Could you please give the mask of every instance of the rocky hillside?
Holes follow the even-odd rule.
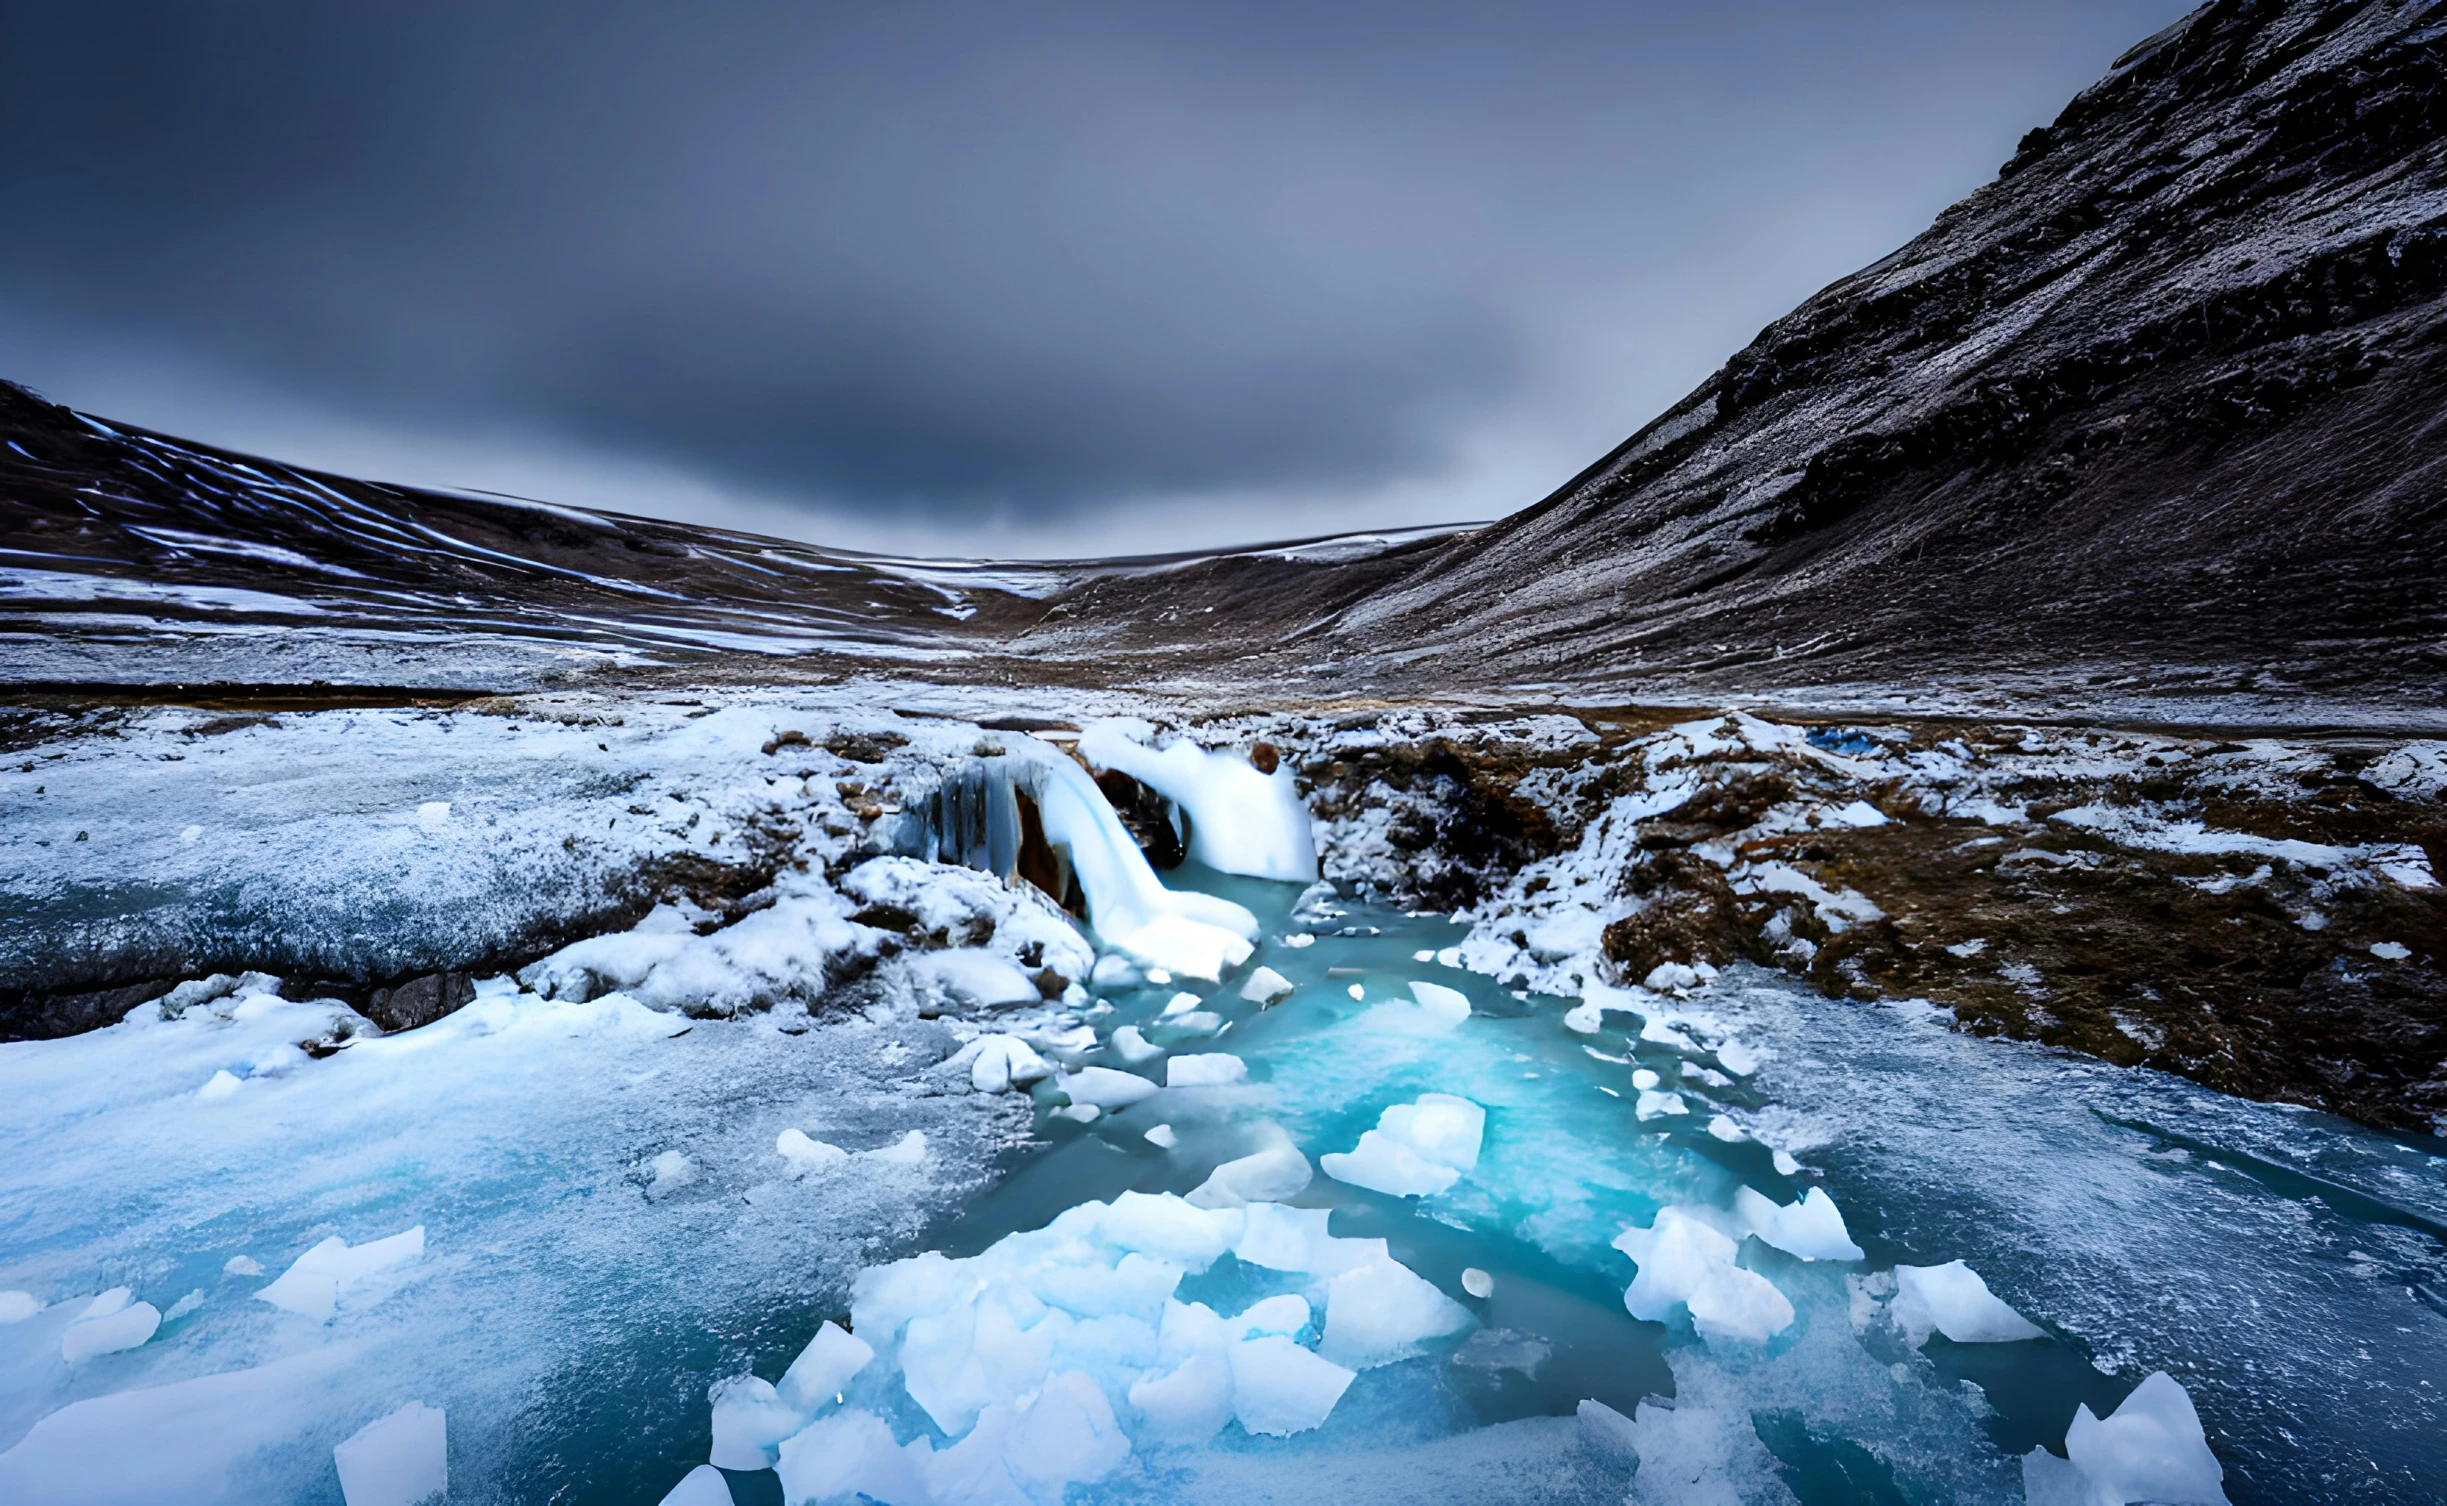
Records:
[[[2434,3],[2219,0],[2133,49],[1969,197],[1900,251],[1825,290],[1770,327],[1689,397],[1546,501],[1450,545],[1312,636],[1387,673],[1648,693],[1832,694],[1901,686],[1976,706],[1981,692],[2090,686],[2195,709],[2307,696],[2346,706],[2438,709],[2447,679],[2447,344],[2447,10]]]

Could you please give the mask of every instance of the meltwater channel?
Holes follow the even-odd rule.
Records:
[[[1957,1032],[1926,1006],[1831,1002],[1766,971],[1730,970],[1687,1002],[1680,1030],[1609,1011],[1593,1033],[1571,1000],[1522,995],[1435,959],[1463,933],[1451,920],[1344,901],[1294,914],[1301,889],[1190,869],[1169,878],[1240,902],[1265,922],[1256,957],[1293,986],[1268,1008],[1225,986],[1194,1002],[1166,982],[1109,991],[1090,1014],[1103,1046],[1088,1059],[1164,1082],[1169,1053],[1245,1063],[1244,1080],[1166,1091],[1086,1118],[1050,1077],[1036,1085],[1040,1139],[931,1243],[964,1265],[909,1261],[861,1285],[860,1311],[781,1322],[761,1376],[778,1381],[822,1319],[860,1319],[883,1352],[839,1393],[860,1421],[817,1436],[794,1470],[730,1474],[735,1500],[778,1501],[783,1479],[917,1498],[924,1479],[882,1455],[947,1447],[951,1428],[1006,1429],[1001,1455],[1050,1450],[1045,1475],[949,1474],[984,1499],[1067,1489],[1070,1501],[1971,1502],[2100,1498],[2023,1458],[2037,1447],[2062,1455],[2079,1407],[2110,1418],[2151,1372],[2168,1371],[2198,1409],[2233,1502],[2424,1501],[2447,1496],[2441,1388],[2447,1385],[2447,1164],[2428,1149],[2311,1112],[2222,1098],[2177,1079]],[[1071,1288],[1063,1340],[1013,1362],[1046,1373],[1070,1363],[1163,1367],[1197,1351],[1165,1322],[1161,1355],[1080,1325],[1165,1299],[1241,1323],[1228,1337],[1338,1353],[1357,1370],[1318,1425],[1271,1437],[1190,1382],[1152,1393],[1134,1444],[1071,1412],[1024,1439],[1027,1422],[978,1408],[996,1377],[926,1359],[910,1315],[960,1303],[1005,1311],[1009,1347],[1051,1283],[1114,1263],[1082,1206],[1128,1207],[1136,1194],[1194,1194],[1218,1166],[1292,1145],[1308,1163],[1356,1148],[1386,1109],[1446,1094],[1484,1110],[1477,1158],[1441,1192],[1400,1197],[1318,1173],[1279,1202],[1326,1213],[1332,1240],[1374,1240],[1435,1293],[1389,1291],[1378,1331],[1335,1334],[1322,1296],[1336,1263],[1217,1255],[1194,1227],[1141,1230],[1136,1243],[1194,1268],[1163,1291]],[[1738,1311],[1703,1334],[1683,1306],[1641,1322],[1625,1306],[1638,1266],[1615,1242],[1671,1208],[1732,1209],[1745,1188],[1788,1207],[1816,1189],[1833,1198],[1861,1258],[1801,1259],[1751,1237],[1737,1258],[1791,1304],[1791,1320],[1759,1343]],[[2036,1338],[1958,1344],[1898,1307],[1894,1268],[1962,1261],[2035,1326]],[[1457,1021],[1413,1002],[1414,980],[1461,991],[1471,1012]],[[964,1316],[957,1341],[994,1355],[989,1320]]]

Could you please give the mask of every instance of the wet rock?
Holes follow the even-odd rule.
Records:
[[[423,975],[393,987],[374,989],[358,1011],[390,1033],[411,1030],[438,1020],[472,1001],[476,993],[473,977],[456,971]]]
[[[90,991],[63,993],[24,992],[0,996],[0,1041],[55,1039],[117,1024],[136,1008],[169,993],[179,980],[161,979]]]
[[[1097,786],[1147,858],[1151,866],[1162,872],[1177,868],[1186,858],[1187,816],[1157,792],[1120,770],[1095,771]]]

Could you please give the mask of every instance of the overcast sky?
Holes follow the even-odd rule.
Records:
[[[743,4],[77,4],[0,9],[0,373],[86,409],[196,438],[380,479],[503,491],[866,548],[1015,555],[1132,552],[1496,516],[1533,502],[1680,396],[1793,303],[1914,235],[2126,48],[2188,7],[2131,0],[1393,5]]]

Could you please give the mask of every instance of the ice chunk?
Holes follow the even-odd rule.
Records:
[[[805,1410],[781,1400],[775,1386],[751,1374],[727,1377],[715,1382],[709,1390],[712,1416],[712,1443],[709,1462],[718,1468],[753,1471],[771,1467],[773,1460],[769,1450],[798,1430],[805,1420]]]
[[[1419,1007],[1433,1019],[1448,1024],[1457,1024],[1470,1016],[1471,1008],[1467,997],[1458,990],[1439,984],[1414,980],[1408,986]]]
[[[2405,944],[2393,941],[2383,941],[2369,945],[2368,951],[2371,955],[2382,960],[2397,961],[2407,960],[2411,955],[2410,950]]]
[[[1270,967],[1260,965],[1244,982],[1239,991],[1240,998],[1268,1007],[1290,996],[1295,990],[1291,981]]]
[[[1223,972],[1246,960],[1253,948],[1250,941],[1220,926],[1177,913],[1162,913],[1126,931],[1104,933],[1114,946],[1147,963],[1160,966],[1167,972],[1210,982],[1219,980]]]
[[[1234,1388],[1234,1412],[1244,1430],[1255,1435],[1288,1436],[1321,1426],[1355,1377],[1355,1372],[1301,1348],[1288,1337],[1270,1335],[1233,1344],[1228,1353]]]
[[[1213,1011],[1200,1010],[1186,1013],[1163,1022],[1170,1028],[1188,1034],[1211,1034],[1218,1030],[1222,1024],[1221,1017]]]
[[[1450,1355],[1450,1363],[1458,1367],[1491,1371],[1513,1370],[1532,1378],[1552,1355],[1553,1346],[1545,1339],[1504,1329],[1479,1329]]]
[[[218,1069],[196,1093],[200,1100],[211,1101],[227,1098],[241,1090],[244,1081],[225,1069]]]
[[[92,1298],[78,1315],[77,1321],[89,1321],[108,1317],[125,1309],[129,1306],[133,1296],[132,1287],[120,1286],[105,1291]]]
[[[2184,1388],[2163,1371],[2150,1374],[2108,1419],[2099,1420],[2086,1404],[2080,1405],[2066,1435],[2067,1458],[2061,1460],[2037,1447],[2025,1456],[2025,1495],[2033,1506],[2120,1506],[2141,1501],[2167,1506],[2228,1506],[2222,1487],[2223,1470],[2206,1441],[2197,1412]]]
[[[1329,1153],[1319,1158],[1319,1166],[1338,1181],[1397,1196],[1425,1196],[1442,1192],[1477,1165],[1486,1113],[1478,1104],[1452,1095],[1429,1093],[1410,1104],[1395,1105],[1383,1111],[1376,1129],[1365,1132],[1351,1153]]]
[[[1653,992],[1661,993],[1676,989],[1687,989],[1697,986],[1701,976],[1689,965],[1673,962],[1663,962],[1654,967],[1643,980],[1643,986]]]
[[[1256,1203],[1276,1204],[1308,1187],[1314,1172],[1304,1155],[1287,1140],[1253,1154],[1219,1165],[1202,1185],[1187,1196],[1190,1203],[1203,1208],[1233,1208]]]
[[[1751,1138],[1734,1119],[1724,1113],[1717,1113],[1711,1117],[1706,1127],[1712,1137],[1726,1143],[1742,1143]]]
[[[1140,970],[1127,959],[1116,954],[1108,953],[1099,957],[1093,967],[1089,981],[1093,988],[1100,992],[1114,992],[1137,986],[1144,980]]]
[[[733,1506],[733,1497],[726,1479],[719,1470],[710,1465],[699,1465],[694,1468],[662,1498],[658,1506]]]
[[[1430,1196],[1443,1192],[1459,1180],[1460,1173],[1453,1168],[1430,1162],[1411,1148],[1377,1130],[1365,1131],[1355,1149],[1348,1153],[1329,1152],[1319,1157],[1318,1166],[1338,1181],[1395,1196]]]
[[[1335,1277],[1328,1286],[1325,1327],[1318,1351],[1323,1357],[1355,1370],[1383,1365],[1415,1354],[1422,1342],[1456,1332],[1473,1321],[1468,1311],[1411,1270],[1388,1257]]]
[[[1865,1252],[1850,1239],[1839,1209],[1822,1188],[1811,1188],[1795,1205],[1782,1205],[1746,1186],[1736,1191],[1735,1212],[1764,1243],[1806,1260],[1860,1261]]]
[[[1247,1074],[1247,1065],[1240,1057],[1223,1053],[1174,1056],[1167,1064],[1166,1087],[1177,1088],[1228,1086],[1245,1081]]]
[[[1112,1245],[1168,1261],[1186,1270],[1202,1271],[1240,1239],[1246,1223],[1240,1209],[1201,1209],[1180,1196],[1131,1192],[1124,1192],[1094,1214],[1097,1234]]]
[[[1272,1333],[1295,1336],[1309,1324],[1312,1313],[1309,1303],[1298,1294],[1283,1294],[1260,1300],[1224,1325],[1231,1337],[1237,1339]]]
[[[29,1293],[17,1290],[0,1291],[0,1325],[14,1324],[30,1318],[42,1311],[45,1305]]]
[[[1428,1093],[1408,1105],[1392,1105],[1380,1116],[1379,1129],[1405,1142],[1431,1161],[1465,1172],[1475,1169],[1482,1144],[1486,1111],[1468,1099],[1442,1093]]]
[[[971,1084],[976,1091],[997,1093],[1034,1082],[1052,1074],[1053,1070],[1032,1046],[1015,1036],[998,1034],[982,1037],[963,1050],[973,1049],[976,1053],[970,1060]]]
[[[1658,1088],[1661,1079],[1657,1073],[1650,1069],[1643,1067],[1635,1070],[1631,1079],[1635,1088],[1644,1092]]]
[[[1314,881],[1319,871],[1311,819],[1287,765],[1264,772],[1241,756],[1207,751],[1184,737],[1154,749],[1135,740],[1126,724],[1099,721],[1082,731],[1079,756],[1098,768],[1116,769],[1151,787],[1189,814],[1189,856],[1222,872],[1290,882]]]
[[[868,1159],[889,1165],[909,1167],[921,1164],[928,1154],[927,1137],[919,1130],[910,1130],[890,1145],[863,1153]]]
[[[1092,1124],[1103,1116],[1103,1110],[1093,1105],[1069,1105],[1052,1110],[1052,1116],[1081,1124]]]
[[[1163,1055],[1163,1049],[1148,1043],[1138,1027],[1126,1025],[1115,1029],[1107,1045],[1126,1065],[1140,1065]]]
[[[1090,1066],[1073,1073],[1063,1073],[1056,1078],[1056,1085],[1075,1104],[1085,1104],[1108,1110],[1119,1109],[1143,1100],[1158,1091],[1155,1083],[1138,1075],[1109,1068]]]
[[[151,1339],[162,1322],[160,1311],[148,1302],[128,1302],[128,1288],[117,1288],[90,1303],[84,1315],[63,1330],[60,1341],[61,1358],[74,1365],[96,1356],[139,1347]]]
[[[1331,1209],[1293,1209],[1270,1201],[1250,1205],[1245,1211],[1244,1231],[1232,1249],[1236,1259],[1244,1263],[1282,1271],[1305,1272],[1310,1268],[1315,1247],[1329,1238],[1326,1231]]]
[[[223,1267],[225,1276],[253,1277],[262,1275],[264,1269],[260,1262],[244,1254],[231,1257]]]
[[[1161,1018],[1170,1019],[1198,1009],[1204,1001],[1195,993],[1183,991],[1176,993],[1169,999],[1161,1012]]]
[[[1413,999],[1382,1002],[1362,1016],[1366,1028],[1410,1033],[1439,1035],[1449,1033],[1470,1016],[1470,1007],[1466,996],[1456,990],[1432,983],[1414,982],[1410,985]],[[1355,984],[1349,989],[1354,1000],[1363,997],[1362,985]]]
[[[781,1400],[805,1415],[829,1403],[874,1357],[874,1349],[833,1322],[826,1321],[787,1370],[776,1390]]]
[[[1933,1267],[1896,1266],[1897,1293],[1890,1312],[1912,1345],[1924,1344],[1933,1330],[1958,1343],[2011,1342],[2046,1337],[2044,1332],[1990,1292],[1983,1279],[1960,1260]]]
[[[1131,1441],[1122,1431],[1103,1392],[1087,1374],[1073,1369],[1053,1376],[1032,1396],[1018,1402],[1004,1449],[1005,1465],[1014,1479],[1040,1500],[1059,1501],[1067,1484],[1098,1481],[1122,1463],[1131,1452]]]
[[[162,1321],[166,1323],[174,1321],[201,1307],[205,1299],[205,1293],[200,1289],[194,1289],[179,1299],[163,1315]]]
[[[418,1402],[412,1402],[368,1425],[334,1448],[333,1454],[346,1506],[411,1506],[447,1495],[446,1417],[444,1411]]]
[[[1159,1124],[1145,1131],[1144,1138],[1160,1148],[1169,1150],[1177,1144],[1177,1136],[1170,1124]]]
[[[1470,1267],[1463,1271],[1461,1281],[1463,1288],[1470,1296],[1483,1300],[1491,1296],[1494,1288],[1494,1280],[1490,1273],[1480,1268]]]
[[[1577,1435],[1584,1447],[1601,1458],[1621,1468],[1638,1463],[1638,1431],[1633,1419],[1596,1399],[1583,1399],[1577,1406]]]
[[[653,1175],[648,1191],[649,1196],[663,1195],[696,1182],[698,1173],[694,1162],[679,1150],[665,1150],[647,1163]]]
[[[1127,1399],[1143,1417],[1143,1435],[1154,1442],[1181,1445],[1203,1442],[1220,1430],[1233,1414],[1233,1374],[1228,1360],[1219,1352],[1194,1353],[1169,1372],[1132,1384]]]
[[[978,1008],[998,1008],[1039,1002],[1041,994],[1033,979],[1001,954],[981,948],[957,948],[928,954],[912,964],[913,973],[960,1004]]]
[[[888,1506],[928,1506],[932,1499],[917,1459],[898,1445],[884,1421],[868,1410],[851,1408],[822,1417],[780,1443],[777,1471],[786,1506],[841,1501],[863,1495]]]
[[[1670,1091],[1644,1090],[1639,1093],[1635,1108],[1637,1118],[1644,1122],[1663,1117],[1687,1115],[1689,1111],[1687,1102],[1677,1093]]]
[[[1791,1324],[1795,1313],[1789,1301],[1766,1278],[1735,1265],[1735,1240],[1711,1225],[1704,1210],[1670,1207],[1659,1211],[1649,1229],[1628,1228],[1611,1243],[1637,1263],[1639,1271],[1625,1295],[1625,1307],[1635,1318],[1663,1322],[1675,1305],[1685,1306],[1702,1337],[1763,1342]]]
[[[323,1323],[333,1318],[339,1297],[376,1276],[421,1259],[426,1235],[421,1224],[399,1234],[353,1247],[337,1236],[327,1238],[299,1257],[283,1275],[255,1293],[257,1299]]]
[[[792,1176],[802,1176],[810,1172],[847,1162],[849,1153],[830,1143],[814,1140],[796,1128],[787,1128],[776,1139],[776,1151],[789,1163]]]

